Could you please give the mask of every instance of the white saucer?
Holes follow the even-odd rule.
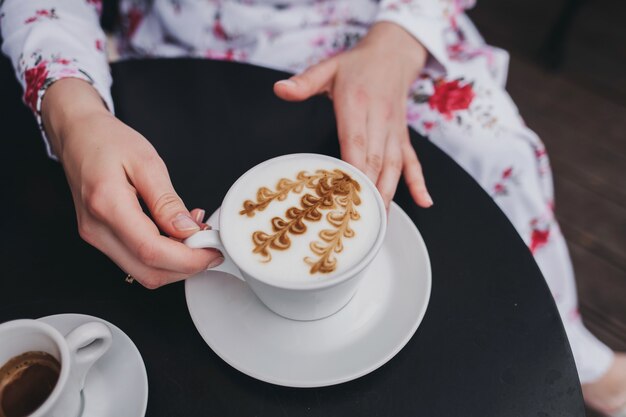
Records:
[[[334,315],[322,320],[305,322],[293,321],[277,315],[264,306],[244,282],[223,272],[206,271],[186,281],[186,298],[191,317],[200,334],[213,351],[234,368],[254,378],[274,384],[293,387],[318,387],[332,385],[352,380],[367,374],[380,367],[396,355],[411,338],[425,314],[431,292],[431,268],[425,244],[415,225],[399,206],[393,203],[390,210],[387,234],[379,254],[370,266],[357,293],[348,305]],[[217,218],[215,212],[208,223],[215,227]]]
[[[100,321],[109,327],[113,336],[113,341],[110,348],[93,366],[86,378],[84,390],[85,407],[81,417],[143,417],[146,412],[148,396],[148,385],[146,369],[142,358],[138,350],[130,338],[116,326],[106,321],[96,317],[79,314],[58,314],[37,319],[54,327],[64,335],[81,324],[92,321]]]

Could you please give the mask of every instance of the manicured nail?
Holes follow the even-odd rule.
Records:
[[[205,216],[205,210],[201,209],[198,209],[195,214],[195,219],[196,223],[201,223],[203,220]]]
[[[297,86],[296,82],[290,79],[285,79],[287,80],[281,80],[276,83],[277,84],[281,84],[286,86],[292,88]]]
[[[209,269],[212,268],[216,267],[220,265],[224,262],[224,257],[220,256],[212,261],[208,266]]]
[[[189,231],[200,230],[200,228],[196,222],[188,215],[183,213],[179,213],[174,219],[172,223],[175,229],[179,231]]]
[[[433,205],[434,203],[432,199],[432,198],[428,192],[426,192],[425,191],[424,196],[427,202],[429,207]]]

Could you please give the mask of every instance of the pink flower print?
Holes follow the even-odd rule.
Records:
[[[456,30],[458,29],[458,23],[457,25],[456,15],[452,15],[450,18],[450,24],[453,29]]]
[[[507,194],[507,190],[506,186],[502,183],[496,183],[496,184],[494,187],[494,193],[497,195],[503,195]]]
[[[535,151],[535,157],[538,159],[540,159],[548,154],[545,148],[536,148]]]
[[[60,77],[65,77],[76,76],[78,73],[79,72],[75,69],[71,67],[67,68],[64,68],[57,72],[56,73],[57,77],[62,78]]]
[[[37,111],[37,103],[40,89],[43,87],[48,77],[47,62],[42,60],[38,65],[25,71],[24,75],[26,86],[24,96],[24,100],[26,103],[33,111]]]
[[[321,47],[325,45],[326,41],[326,37],[322,35],[315,38],[311,40],[312,46],[317,47]]]
[[[406,119],[408,123],[413,124],[419,120],[421,116],[420,112],[414,109],[410,108],[407,111],[406,115]]]
[[[102,10],[102,0],[86,0],[87,3],[93,6],[96,10],[98,14],[101,14]]]
[[[224,52],[220,51],[208,50],[205,52],[204,56],[209,59],[221,60],[230,61],[244,61],[247,59],[247,55],[245,51],[239,51],[230,48]]]
[[[25,20],[24,24],[29,24],[40,20],[44,18],[53,19],[57,19],[58,17],[55,12],[54,8],[50,9],[42,9],[36,10],[35,15],[30,17]]]
[[[100,52],[104,51],[104,41],[101,39],[96,39],[95,42],[95,46],[96,50],[100,51]]]
[[[503,171],[501,175],[501,179],[494,185],[494,196],[508,195],[508,189],[507,185],[510,181],[514,181],[513,171],[513,167],[508,167]]]
[[[58,58],[53,61],[53,62],[58,63],[62,65],[68,65],[72,62],[68,59],[62,58]]]
[[[577,321],[581,319],[581,316],[578,308],[573,308],[569,313],[567,319],[568,321],[573,322]]]

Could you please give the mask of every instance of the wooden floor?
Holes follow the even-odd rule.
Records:
[[[626,351],[626,32],[621,29],[626,11],[626,2],[613,0],[584,1],[572,23],[570,34],[565,44],[563,65],[557,70],[546,70],[540,53],[550,30],[566,1],[481,0],[470,15],[489,43],[508,49],[512,55],[508,88],[527,124],[537,132],[546,144],[550,155],[555,177],[557,215],[569,245],[577,277],[581,309],[585,322],[592,332],[614,349]]]

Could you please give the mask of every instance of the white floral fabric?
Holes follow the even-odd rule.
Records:
[[[120,0],[121,27],[116,35],[119,55],[124,59],[146,57],[198,57],[246,62],[272,68],[296,72],[354,46],[374,22],[387,21],[398,24],[419,40],[429,50],[429,58],[423,73],[408,92],[408,123],[441,148],[469,172],[502,209],[534,255],[554,296],[567,333],[582,382],[591,382],[604,374],[612,362],[613,352],[584,329],[578,311],[574,277],[566,245],[555,218],[551,172],[545,147],[535,133],[526,126],[505,89],[508,55],[505,51],[487,45],[463,11],[475,4],[471,0]],[[13,62],[17,76],[24,87],[24,100],[40,121],[41,100],[48,86],[60,78],[75,77],[91,82],[110,110],[114,111],[110,93],[111,80],[105,50],[105,36],[98,22],[101,5],[100,0],[0,0],[0,27],[4,41],[1,49]]]

